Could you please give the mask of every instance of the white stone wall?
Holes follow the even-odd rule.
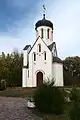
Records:
[[[22,68],[22,87],[27,87],[28,75],[28,69],[26,68]],[[27,50],[23,50],[23,66],[27,66],[27,65],[29,61],[29,55],[28,54],[31,48],[30,46]]]
[[[55,63],[57,62],[53,63],[52,67],[53,77],[55,80],[55,85],[58,86],[63,86],[64,85],[63,80],[63,64],[59,63]]]
[[[36,36],[37,39],[39,35],[41,38],[41,30],[43,27],[43,33],[44,33],[43,37],[44,35],[43,40],[47,43],[45,44],[50,45],[53,41],[53,37],[52,28],[46,26],[42,26],[38,27],[36,31],[37,31]],[[50,38],[48,40],[47,35],[47,29],[51,30],[49,32],[49,34]]]
[[[31,48],[32,47],[28,47],[28,49],[27,50],[23,50],[23,66],[27,66],[28,60],[29,62],[29,58],[28,54]]]
[[[26,68],[22,68],[22,87],[27,87],[27,69]]]
[[[30,87],[36,87],[36,75],[38,71],[42,71],[43,72],[44,78],[45,80],[45,77],[48,77],[52,75],[52,55],[50,51],[45,44],[41,39],[42,38],[39,38],[33,48],[29,55],[29,78],[27,82],[27,86]],[[38,44],[41,44],[41,51],[39,54],[38,49]],[[36,61],[33,60],[33,55],[34,51],[36,54]],[[46,51],[46,60],[44,60],[44,51]]]
[[[26,50],[24,51],[23,52],[23,66],[27,66],[27,50]]]

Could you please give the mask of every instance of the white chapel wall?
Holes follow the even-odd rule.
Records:
[[[45,44],[41,39],[42,38],[39,38],[32,50],[29,55],[29,66],[30,76],[29,80],[32,86],[35,87],[36,87],[36,74],[38,70],[42,71],[44,75],[44,78],[49,76],[52,75],[52,54],[51,53]],[[38,44],[41,44],[41,51],[39,54],[38,49]],[[36,61],[33,60],[33,53],[36,52]],[[46,51],[46,60],[44,60],[44,51]]]
[[[24,68],[22,70],[22,87],[27,87],[27,70],[28,69]]]
[[[23,66],[27,66],[29,59],[29,58],[28,54],[31,48],[30,45],[27,50],[23,50]]]
[[[64,85],[63,80],[63,64],[59,63],[53,63],[52,67],[53,77],[55,80],[55,85],[58,86],[63,86]]]
[[[23,52],[23,66],[27,66],[27,50],[26,50],[24,51]]]

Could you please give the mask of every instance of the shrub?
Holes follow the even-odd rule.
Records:
[[[70,95],[70,99],[72,100],[69,111],[69,116],[71,120],[79,120],[80,118],[80,90],[76,88],[73,88]]]
[[[53,87],[53,97],[54,95],[53,100],[53,112],[57,114],[59,114],[63,113],[64,109],[64,101],[65,103],[64,96],[63,91],[62,91],[58,88],[57,87]]]
[[[37,109],[41,112],[48,113],[52,113],[59,114],[63,112],[64,110],[64,97],[60,89],[56,87],[53,87],[54,83],[52,80],[51,82],[49,81],[47,82],[46,82],[38,88],[37,89],[34,94],[34,101]]]
[[[5,80],[1,80],[0,83],[0,89],[1,91],[6,89],[6,81]]]
[[[71,101],[79,101],[80,99],[80,90],[78,89],[79,88],[73,87],[71,91],[70,96]]]

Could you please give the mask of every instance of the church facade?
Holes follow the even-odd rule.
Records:
[[[26,45],[23,50],[23,60],[22,77],[22,87],[36,87],[41,85],[46,80],[48,79],[46,78],[50,78],[50,81],[53,77],[55,81],[55,85],[58,86],[62,86],[64,85],[63,80],[63,61],[58,57],[57,53],[56,44],[53,40],[53,23],[45,18],[45,14],[43,14],[43,19],[38,21],[35,25],[36,36],[36,40],[33,45],[34,46],[28,45]]]

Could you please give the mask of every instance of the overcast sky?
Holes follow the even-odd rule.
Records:
[[[46,7],[46,18],[52,21],[53,22],[54,30],[53,35],[54,33],[54,40],[56,43],[57,48],[58,52],[58,56],[62,58],[63,59],[68,56],[80,56],[80,0],[0,0],[0,54],[2,51],[6,53],[11,52],[16,48],[18,48],[18,50],[22,50],[26,44],[30,44],[32,45],[35,41],[36,37],[35,30],[35,24],[38,20],[42,19],[42,13],[43,15],[42,6],[44,3]]]

